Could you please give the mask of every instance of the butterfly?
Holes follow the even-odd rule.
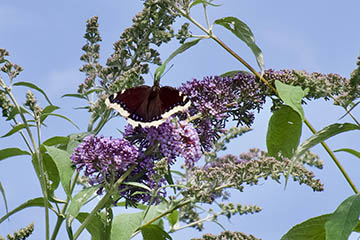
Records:
[[[171,116],[176,113],[185,111],[191,104],[190,99],[180,91],[175,88],[168,86],[160,87],[158,82],[155,82],[152,87],[145,85],[135,87],[123,90],[123,91],[110,95],[105,101],[107,106],[115,110],[122,116],[127,119],[128,123],[132,125],[134,128],[138,126],[145,127],[157,127],[164,122]]]

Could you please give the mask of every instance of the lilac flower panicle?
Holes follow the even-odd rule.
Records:
[[[265,97],[260,90],[260,86],[255,80],[255,76],[245,72],[241,72],[232,77],[206,77],[202,80],[194,79],[182,85],[179,89],[190,98],[192,102],[192,106],[188,109],[191,116],[201,113],[201,117],[194,120],[195,127],[200,139],[202,148],[206,151],[210,151],[212,145],[216,140],[225,130],[225,124],[231,116],[239,124],[251,125],[254,120],[254,115],[252,110],[260,110],[265,101]]]
[[[91,135],[84,138],[82,143],[81,143],[75,148],[74,152],[70,157],[75,166],[78,171],[84,169],[85,176],[89,177],[89,182],[91,185],[104,184],[114,178],[115,181],[121,177],[129,168],[132,164],[137,164],[137,166],[125,181],[136,181],[144,184],[151,188],[153,188],[157,186],[153,179],[152,175],[154,174],[153,167],[153,162],[150,158],[139,159],[142,155],[138,148],[125,139],[119,139],[99,137]],[[126,185],[122,184],[119,187],[120,196],[124,197],[131,202],[137,202],[141,201],[145,203],[150,201],[151,195],[148,193],[133,195],[135,192],[144,191],[144,189],[134,188],[130,188]],[[98,193],[101,194],[103,190],[102,187]],[[159,194],[165,195],[164,191]]]
[[[175,122],[171,119],[168,119],[167,121],[156,128],[155,127],[147,128],[137,128],[133,129],[130,125],[126,127],[125,134],[125,138],[131,138],[131,136],[137,136],[137,139],[133,140],[140,142],[139,149],[147,149],[158,146],[158,149],[153,149],[153,153],[149,153],[152,158],[157,161],[164,157],[168,159],[169,164],[173,164],[176,160],[177,157],[183,157],[185,160],[185,165],[189,168],[193,167],[196,162],[200,159],[202,155],[200,141],[197,133],[193,126],[186,121]]]

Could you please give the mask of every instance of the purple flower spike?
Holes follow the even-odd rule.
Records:
[[[181,86],[179,90],[188,96],[194,104],[188,109],[191,116],[201,113],[201,118],[197,119],[193,122],[200,139],[202,148],[206,151],[210,151],[214,142],[224,130],[226,121],[231,117],[239,124],[251,125],[254,119],[253,110],[260,110],[265,101],[265,97],[261,90],[260,86],[255,80],[255,76],[244,72],[240,72],[233,77],[206,77],[202,80],[194,79]]]
[[[151,188],[154,188],[160,186],[153,179],[154,170],[153,169],[154,165],[152,159],[141,157],[144,155],[139,152],[138,148],[125,139],[117,139],[101,137],[97,137],[92,135],[84,138],[82,143],[81,143],[75,148],[74,152],[70,157],[78,171],[84,169],[85,175],[89,177],[89,183],[92,185],[109,183],[113,178],[116,181],[127,171],[132,164],[137,164],[136,167],[125,181],[135,181],[146,185]],[[141,191],[145,191],[144,189],[136,188],[121,184],[119,187],[120,196],[124,197],[130,204],[141,201],[144,203],[148,203],[152,196],[148,193],[137,194],[135,196],[133,193]],[[166,192],[160,192],[160,194],[164,196]],[[100,195],[104,188],[101,188],[99,192]]]

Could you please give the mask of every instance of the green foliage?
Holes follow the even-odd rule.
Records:
[[[112,225],[111,234],[111,239],[114,240],[129,240],[134,232],[140,227],[142,222],[143,216],[143,212],[138,212],[140,213],[128,213],[120,214],[114,217]]]
[[[222,5],[219,5],[211,3],[211,1],[201,0],[195,0],[193,1],[192,1],[189,7],[189,9],[190,9],[195,6],[199,4],[209,5],[214,7],[218,7]]]
[[[9,132],[2,136],[0,137],[3,138],[8,137],[16,133],[25,128],[27,127],[25,126],[31,127],[35,127],[35,125],[29,124],[25,125],[27,124],[20,123],[16,125],[9,131]]]
[[[283,105],[280,109],[276,110],[273,114],[270,120],[268,125],[268,129],[266,139],[266,143],[269,155],[274,157],[278,157],[281,152],[282,157],[290,158],[292,157],[299,143],[301,135],[302,126],[302,122],[300,117],[298,113],[288,106]]]
[[[192,47],[198,43],[201,39],[202,38],[200,38],[189,42],[187,42],[182,45],[177,49],[166,59],[162,65],[157,68],[154,74],[154,80],[158,82],[159,82],[162,75],[167,65],[174,57]]]
[[[222,26],[229,30],[236,36],[247,44],[247,45],[252,51],[256,58],[257,63],[260,68],[261,72],[263,72],[264,68],[264,64],[263,55],[260,48],[255,44],[255,39],[253,34],[250,28],[243,22],[237,18],[235,17],[227,17],[215,20],[214,24],[217,24]]]
[[[357,157],[358,158],[360,158],[360,152],[353,149],[345,148],[341,148],[343,149],[334,150],[334,152],[347,152]]]
[[[304,111],[301,104],[302,99],[306,96],[309,90],[308,89],[304,90],[300,89],[302,88],[298,86],[291,86],[283,83],[277,80],[276,79],[275,84],[276,88],[278,92],[279,96],[283,102],[289,106],[300,115],[302,120],[304,120]]]
[[[0,219],[0,224],[9,217],[18,212],[24,209],[31,207],[44,207],[44,200],[42,197],[38,197],[38,198],[31,199],[25,202],[9,212]],[[50,206],[51,208],[51,205]]]
[[[170,235],[157,225],[148,225],[146,226],[141,228],[141,232],[144,240],[161,240],[172,239]]]
[[[106,235],[105,230],[105,224],[103,219],[97,213],[90,221],[86,226],[87,231],[91,234],[92,240],[102,240],[105,235]],[[82,224],[89,215],[89,213],[81,212],[77,214],[76,219]]]
[[[82,206],[86,203],[91,196],[98,190],[99,186],[95,186],[91,187],[83,189],[73,197],[70,204],[66,214],[66,221],[67,227],[71,227],[71,224],[74,219],[77,218],[78,215]]]
[[[53,105],[50,100],[46,94],[44,90],[43,90],[39,87],[32,83],[23,81],[21,82],[17,82],[12,85],[17,86],[24,86],[30,88],[31,88],[40,92],[45,98],[50,105]]]
[[[282,236],[281,240],[305,240],[303,239],[310,240],[325,240],[325,223],[330,219],[331,215],[332,214],[327,214],[312,218],[311,218],[291,228],[286,234]]]
[[[356,194],[351,196],[342,202],[328,220],[325,225],[326,235],[326,240],[347,240],[350,234],[357,225],[359,221],[360,213],[360,194]]]
[[[297,161],[297,159],[301,156],[308,150],[314,146],[324,141],[329,138],[341,133],[354,130],[360,130],[360,127],[356,125],[349,123],[345,123],[341,124],[337,123],[336,124],[332,124],[324,128],[313,135],[303,142],[297,149],[294,156],[293,157],[293,161]]]
[[[0,161],[10,157],[24,155],[31,155],[30,153],[24,150],[22,150],[18,148],[8,148],[0,150]]]
[[[72,176],[74,172],[74,169],[72,168],[72,164],[70,160],[70,155],[69,153],[65,151],[52,146],[45,146],[45,147],[48,152],[48,153],[56,165],[57,168],[60,175],[60,181],[65,192],[70,199],[71,197],[71,192],[70,185]]]

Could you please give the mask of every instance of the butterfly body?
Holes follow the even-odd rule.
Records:
[[[158,126],[164,122],[172,115],[178,112],[186,110],[191,104],[190,99],[175,88],[168,86],[161,87],[157,84],[151,87],[146,85],[130,88],[114,94],[107,98],[105,102],[107,106],[114,109],[119,112],[120,115],[126,118],[129,123],[134,127],[140,126],[145,127]]]

